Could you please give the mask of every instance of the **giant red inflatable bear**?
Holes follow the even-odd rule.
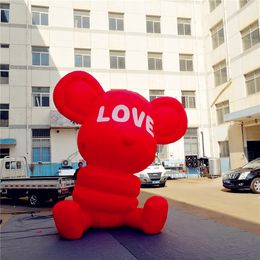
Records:
[[[165,144],[176,141],[184,135],[187,127],[187,117],[182,105],[176,99],[169,97],[163,97],[157,98],[150,102],[140,95],[134,92],[126,90],[113,90],[105,92],[97,81],[90,74],[80,71],[75,71],[64,76],[57,84],[54,91],[54,103],[61,114],[73,121],[82,124],[78,136],[78,148],[83,158],[87,161],[87,165],[79,171],[76,184],[73,193],[73,200],[67,200],[57,203],[53,209],[54,220],[58,231],[61,236],[68,239],[78,239],[82,236],[84,231],[90,228],[104,228],[122,226],[127,226],[140,229],[147,234],[155,234],[161,231],[166,221],[168,209],[167,201],[163,197],[155,196],[148,199],[143,208],[138,208],[138,201],[137,197],[140,191],[140,181],[134,174],[146,168],[154,160],[157,144]]]

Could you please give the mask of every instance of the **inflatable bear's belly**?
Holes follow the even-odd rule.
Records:
[[[86,210],[110,213],[115,213],[113,214],[122,213],[126,213],[134,209],[138,206],[138,201],[136,197],[125,196],[113,193],[108,193],[103,191],[91,189],[91,188],[79,186],[76,185],[73,192],[73,199],[79,204],[81,208]]]

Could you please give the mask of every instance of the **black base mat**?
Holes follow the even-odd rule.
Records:
[[[155,259],[171,260],[176,259],[185,259],[189,260],[198,259],[233,259],[259,259],[260,247],[260,236],[246,232],[220,224],[208,219],[206,219],[176,210],[170,209],[166,225],[162,233],[158,235],[146,235],[139,231],[127,228],[123,228],[95,230],[90,230],[86,232],[82,239],[74,241],[66,240],[59,237],[55,228],[52,216],[38,216],[22,215],[13,217],[6,223],[1,232],[1,259],[6,260],[11,260],[15,259],[22,260],[46,260],[52,259],[59,260],[100,259],[108,260]]]

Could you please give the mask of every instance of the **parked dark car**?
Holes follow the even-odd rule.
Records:
[[[260,194],[260,158],[254,159],[256,160],[251,161],[242,167],[226,172],[223,176],[223,186],[228,189],[233,190],[237,190],[241,189],[247,190],[245,189],[250,189],[255,193],[256,193]]]

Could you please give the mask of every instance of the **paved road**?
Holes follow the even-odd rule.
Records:
[[[249,191],[232,192],[224,188],[223,187],[221,178],[214,179],[202,178],[196,178],[192,179],[183,179],[167,181],[167,184],[165,188],[153,188],[145,189],[145,196],[151,196],[152,194],[159,195],[166,197],[176,206],[191,213],[206,216],[215,221],[248,231],[255,233],[260,235],[260,194],[254,194]]]
[[[221,182],[221,178],[214,179],[202,178],[196,178],[194,179],[190,179],[168,180],[165,188],[143,188],[139,197],[140,205],[144,204],[145,200],[152,195],[160,195],[169,199],[169,203],[173,206],[191,213],[194,214],[206,216],[217,221],[248,231],[260,234],[260,212],[260,194],[254,194],[248,191],[236,192],[231,192],[223,188]],[[10,199],[1,199],[1,217],[4,225],[11,215],[7,213],[19,214],[28,211],[31,212],[40,212],[48,214],[52,206],[50,203],[46,203],[42,208],[30,208],[26,206],[26,200],[22,200],[14,204]]]

